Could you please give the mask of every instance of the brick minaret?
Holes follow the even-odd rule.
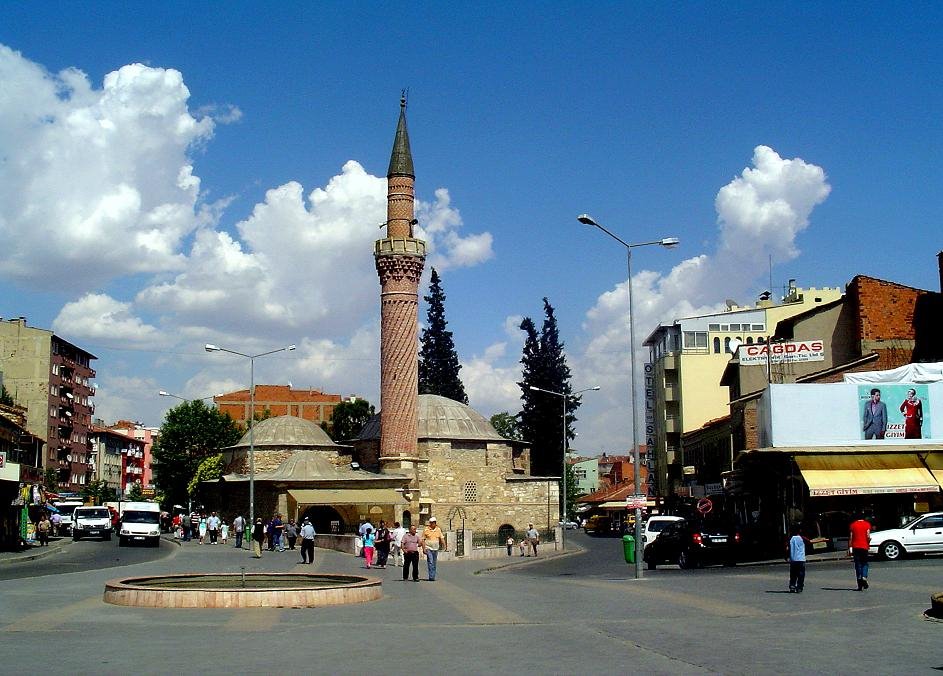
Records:
[[[425,260],[425,241],[413,238],[414,212],[414,172],[405,117],[406,101],[405,96],[401,100],[401,109],[388,171],[388,196],[386,237],[375,242],[375,261],[381,285],[381,435],[379,457],[381,470],[395,473],[410,467],[417,454],[418,340],[418,287]]]

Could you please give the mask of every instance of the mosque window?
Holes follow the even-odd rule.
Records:
[[[464,502],[478,502],[478,489],[477,482],[473,481],[468,481],[464,483],[463,490],[463,496]]]

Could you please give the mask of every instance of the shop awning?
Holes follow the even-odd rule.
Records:
[[[838,455],[796,455],[795,460],[808,486],[810,497],[877,494],[938,492],[941,485],[926,467],[917,454],[897,453],[882,454],[862,453]]]
[[[931,473],[939,484],[943,487],[943,452],[928,453],[924,460]]]
[[[604,509],[617,509],[626,510],[626,504],[624,500],[622,501],[612,501],[604,502],[596,506],[597,508]]]
[[[299,504],[310,505],[358,505],[365,504],[376,505],[407,504],[402,493],[390,488],[352,488],[348,489],[301,489],[289,490],[288,494]]]

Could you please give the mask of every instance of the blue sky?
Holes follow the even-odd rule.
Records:
[[[639,340],[661,321],[722,305],[726,297],[749,303],[772,282],[776,295],[791,277],[802,286],[842,286],[859,273],[938,291],[936,252],[941,249],[941,10],[939,4],[742,3],[477,3],[467,7],[445,3],[281,3],[270,9],[239,2],[223,5],[94,3],[0,4],[0,289],[0,317],[27,316],[30,325],[49,328],[99,356],[97,411],[107,422],[124,416],[158,426],[171,400],[156,397],[159,388],[193,398],[248,385],[247,363],[201,350],[207,341],[249,353],[296,342],[298,351],[258,361],[256,380],[365,396],[378,406],[378,283],[372,260],[401,88],[409,87],[409,123],[423,232],[447,294],[446,309],[472,405],[483,414],[518,410],[521,315],[540,320],[544,295],[556,309],[576,388],[602,386],[583,399],[575,448],[615,453],[628,447],[625,261],[621,247],[574,219],[586,211],[630,243],[677,235],[679,249],[641,248],[633,255]]]

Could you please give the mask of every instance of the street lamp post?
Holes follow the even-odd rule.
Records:
[[[296,349],[295,344],[257,354],[251,355],[210,344],[206,344],[204,349],[208,352],[220,351],[248,358],[250,362],[250,412],[248,421],[249,431],[249,523],[254,525],[254,480],[255,476],[254,451],[254,359],[284,351],[292,351]]]
[[[533,386],[527,386],[531,390],[554,395],[560,397],[562,402],[562,416],[563,464],[561,470],[562,516],[561,549],[565,551],[565,535],[567,519],[567,496],[566,492],[567,486],[566,475],[567,434],[566,413],[567,395],[564,393],[545,389]],[[590,391],[598,391],[601,387],[595,386],[596,387],[587,388],[571,393],[570,396],[576,396],[582,393]]]
[[[641,482],[640,459],[637,429],[636,410],[636,372],[634,354],[635,343],[634,332],[634,314],[631,262],[632,249],[643,246],[657,245],[667,248],[673,248],[679,244],[679,239],[674,236],[646,242],[628,243],[604,227],[587,214],[583,213],[577,217],[578,222],[597,228],[625,247],[627,259],[627,281],[629,305],[629,318],[630,406],[635,484],[635,496],[642,495]],[[635,506],[635,579],[642,578],[642,555],[644,549],[641,536],[641,507]]]

